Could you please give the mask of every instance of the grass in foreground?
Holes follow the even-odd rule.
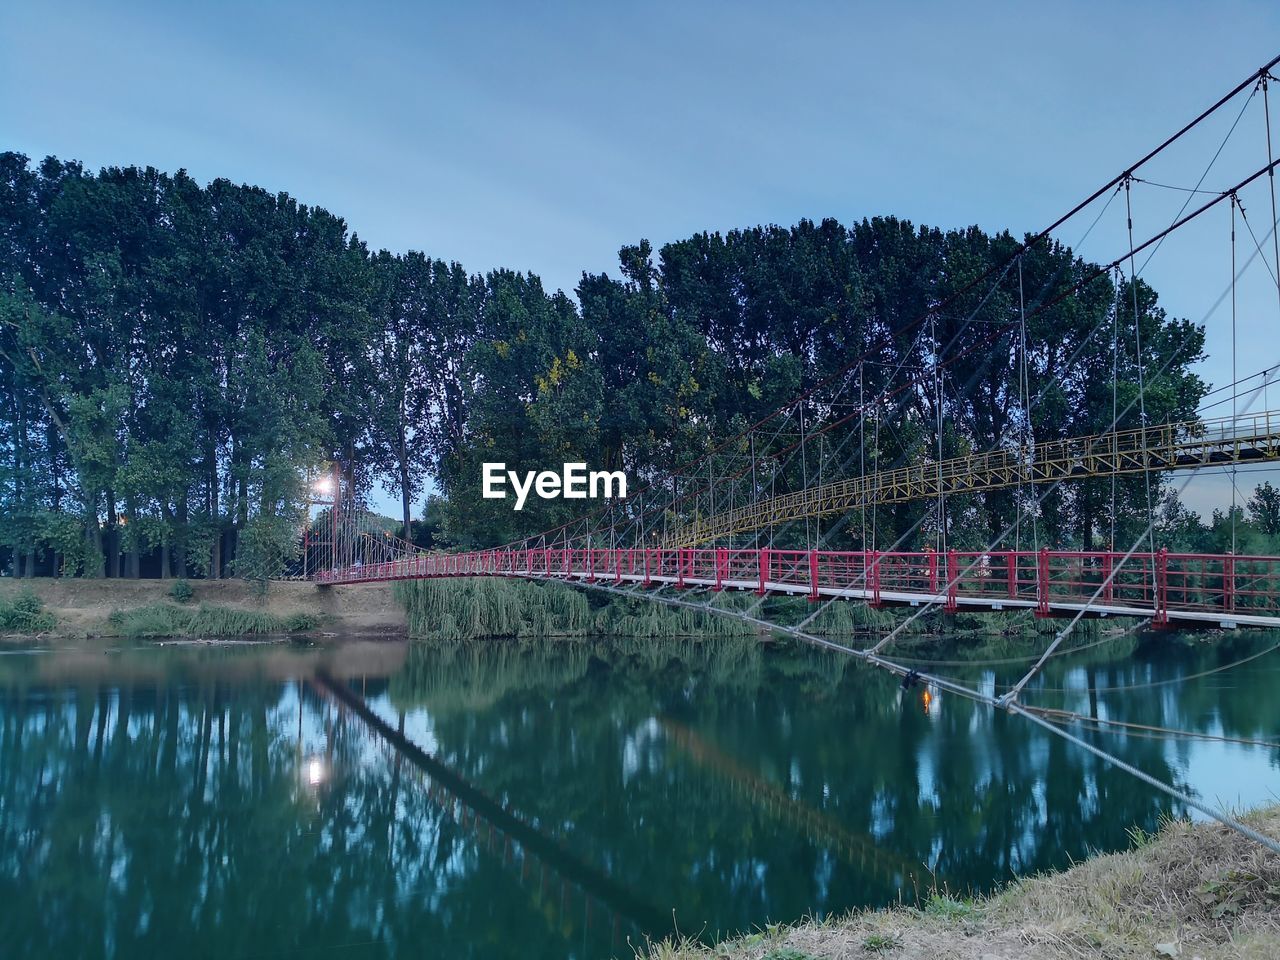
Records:
[[[1064,872],[1025,879],[988,898],[964,901],[938,895],[919,908],[905,907],[856,913],[841,919],[770,927],[766,931],[710,948],[686,942],[654,945],[647,956],[653,960],[825,960],[829,958],[929,958],[935,960],[997,960],[1002,957],[1044,960],[1091,957],[1259,960],[1280,957],[1280,857],[1219,825],[1193,825],[1180,821],[1167,824],[1157,835],[1135,835],[1135,850],[1092,858]],[[1279,806],[1254,812],[1243,819],[1269,836],[1280,836]]]
[[[265,612],[208,604],[192,608],[166,603],[158,603],[131,610],[114,610],[109,618],[110,625],[122,635],[129,638],[236,636],[295,633],[316,629],[321,618],[308,614],[280,616]]]

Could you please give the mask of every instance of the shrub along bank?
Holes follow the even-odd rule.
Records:
[[[459,640],[504,637],[576,637],[594,635],[649,638],[755,636],[768,631],[761,626],[725,615],[661,603],[641,592],[633,597],[575,588],[563,583],[500,578],[461,578],[401,582],[394,585],[394,595],[406,612],[410,636],[434,640]],[[1048,633],[1056,629],[1052,621],[1037,620],[1030,613],[945,615],[934,610],[912,620],[915,609],[874,609],[858,602],[835,602],[825,604],[805,630],[825,636],[845,636],[892,629],[905,623],[904,643],[941,633],[951,637],[1021,636]],[[750,612],[753,617],[784,625],[800,624],[816,612],[806,597],[768,597],[762,601],[752,592],[726,592],[714,595],[700,594],[687,597],[725,611]],[[1096,621],[1081,621],[1075,633],[1082,638],[1096,634]]]

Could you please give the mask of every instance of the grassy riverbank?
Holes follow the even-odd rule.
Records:
[[[969,900],[937,896],[918,907],[859,912],[839,919],[771,927],[759,933],[711,948],[671,942],[655,945],[646,955],[649,960],[812,960],[831,958],[932,958],[952,960],[1068,960],[1072,958],[1200,958],[1204,960],[1259,960],[1280,956],[1280,858],[1222,826],[1177,822],[1166,825],[1157,835],[1135,835],[1135,848],[1128,852],[1094,857],[1063,872],[1019,880],[991,897]],[[1280,805],[1247,814],[1245,821],[1270,836],[1280,836]]]
[[[607,636],[655,639],[683,637],[715,638],[754,637],[768,632],[760,625],[710,612],[658,603],[644,593],[623,597],[561,584],[488,577],[318,588],[311,583],[273,582],[266,586],[240,580],[201,581],[37,578],[21,580],[0,579],[0,637],[45,637],[124,636],[142,638],[251,635],[328,631],[347,634],[406,635],[431,640]],[[944,615],[934,610],[916,618],[911,608],[874,610],[861,603],[825,603],[805,630],[837,639],[904,626],[899,642],[905,649],[946,636],[978,651],[1054,631],[1054,622],[1037,620],[1028,613]],[[805,597],[757,597],[750,592],[679,594],[667,590],[664,595],[750,615],[782,626],[807,621],[816,609]],[[1074,634],[1080,639],[1096,634],[1098,623],[1084,620]]]
[[[348,635],[405,635],[405,615],[386,584],[318,589],[314,584],[293,582],[270,583],[264,592],[260,585],[240,580],[203,581],[109,580],[39,578],[19,580],[0,579],[0,637],[51,640],[88,637],[187,638],[330,632]]]

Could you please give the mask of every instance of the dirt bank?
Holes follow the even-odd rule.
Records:
[[[240,580],[188,581],[192,591],[191,599],[180,605],[170,596],[174,581],[144,580],[34,578],[21,580],[0,577],[0,602],[10,602],[24,592],[34,593],[57,622],[47,636],[115,636],[120,630],[110,621],[113,611],[129,612],[166,604],[188,608],[206,607],[271,615],[283,620],[304,615],[319,617],[318,631],[357,635],[404,635],[407,621],[388,584],[376,584],[320,588],[307,582],[271,582],[264,599],[253,584]]]
[[[1126,853],[1095,857],[1064,872],[1019,881],[993,897],[973,901],[936,898],[920,909],[907,907],[857,914],[828,922],[779,927],[708,950],[693,946],[664,944],[651,951],[652,960],[814,960],[821,958],[927,958],[931,960],[1064,960],[1068,958],[1181,958],[1185,960],[1260,960],[1280,957],[1280,857],[1220,825],[1191,825],[1177,821],[1153,837],[1139,837],[1136,849]],[[1245,820],[1268,836],[1280,836],[1280,806],[1251,813]]]

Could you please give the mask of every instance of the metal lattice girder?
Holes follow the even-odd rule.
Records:
[[[1014,450],[989,452],[917,464],[834,482],[770,498],[680,526],[667,535],[665,546],[687,547],[789,521],[944,495],[969,493],[1064,480],[1195,468],[1220,464],[1251,463],[1280,459],[1280,410],[1239,417],[1180,422],[1048,442]]]

